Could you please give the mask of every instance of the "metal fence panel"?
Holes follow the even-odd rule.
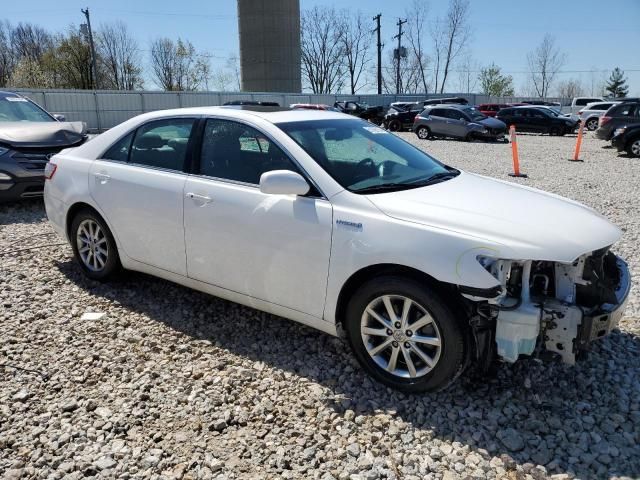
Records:
[[[155,110],[188,107],[221,105],[228,101],[239,100],[274,101],[286,107],[294,103],[313,103],[333,105],[335,101],[353,100],[365,102],[371,105],[381,105],[386,106],[395,101],[418,101],[426,99],[461,96],[468,99],[471,104],[492,103],[516,103],[528,100],[541,100],[533,97],[492,97],[480,94],[466,94],[456,93],[417,95],[372,94],[350,95],[282,93],[196,92],[126,91],[106,90],[98,91],[50,89],[16,89],[16,91],[30,98],[50,112],[62,114],[70,121],[85,121],[91,131],[105,130],[139,114]],[[570,104],[571,99],[561,98],[547,98],[546,101],[557,102],[563,105]]]

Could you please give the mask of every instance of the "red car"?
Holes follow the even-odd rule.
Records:
[[[500,109],[508,107],[512,105],[506,104],[482,104],[475,108],[486,116],[495,117]]]

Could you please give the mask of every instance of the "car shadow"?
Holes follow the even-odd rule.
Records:
[[[439,393],[407,395],[384,387],[374,382],[358,367],[345,342],[296,323],[143,274],[128,271],[116,282],[103,284],[86,279],[72,260],[54,262],[60,272],[76,286],[133,312],[142,314],[196,340],[205,339],[230,352],[316,383],[328,392],[323,401],[340,415],[350,408],[356,415],[373,416],[383,412],[395,416],[417,431],[447,442],[458,442],[481,455],[502,457],[507,470],[529,463],[546,465],[549,473],[566,473],[583,477],[637,476],[640,472],[640,419],[637,372],[640,367],[640,337],[617,330],[593,346],[586,359],[573,366],[525,359],[513,365],[497,364],[492,376],[463,375],[453,386]]]

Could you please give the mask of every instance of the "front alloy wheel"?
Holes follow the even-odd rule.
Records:
[[[412,279],[390,275],[373,279],[356,291],[348,304],[345,321],[349,342],[360,364],[374,378],[388,387],[407,392],[436,391],[446,387],[462,372],[465,348],[463,331],[458,319],[437,293],[424,284]]]
[[[635,157],[640,157],[640,139],[636,139],[635,141],[631,142],[629,146],[627,148],[627,153]]]
[[[393,375],[404,378],[416,378],[424,376],[432,370],[439,361],[441,350],[441,340],[439,331],[430,314],[420,305],[408,297],[397,295],[384,295],[371,301],[364,311],[361,321],[361,336],[368,354],[377,365]]]

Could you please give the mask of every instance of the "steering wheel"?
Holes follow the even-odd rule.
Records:
[[[389,160],[382,162],[377,168],[380,176],[383,177],[387,175],[391,175],[393,172],[393,170],[397,164],[398,163]]]
[[[362,160],[357,164],[356,169],[356,173],[353,180],[356,181],[370,177],[370,173],[376,175],[378,174],[378,170],[373,159],[367,157]]]

